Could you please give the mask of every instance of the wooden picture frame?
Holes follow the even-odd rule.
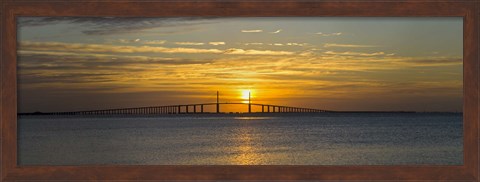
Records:
[[[39,0],[35,1],[23,0],[8,0],[0,2],[1,30],[0,44],[1,92],[0,118],[1,124],[1,160],[0,181],[17,181],[40,180],[46,181],[63,180],[93,180],[97,181],[124,180],[134,181],[145,180],[358,180],[371,181],[376,180],[479,181],[479,114],[480,110],[479,105],[479,15],[480,2],[475,0],[466,0],[462,1],[448,0],[433,1],[429,0],[385,1],[327,1],[323,2],[311,1],[213,1],[143,1],[111,0],[95,1],[89,0],[57,1]],[[214,166],[175,165],[144,166],[118,165],[68,166],[17,166],[17,128],[16,55],[17,46],[16,31],[16,18],[20,16],[141,16],[145,17],[178,16],[239,16],[243,17],[266,16],[331,16],[348,17],[352,16],[373,17],[452,17],[463,17],[464,25],[464,164],[459,166],[430,165],[398,166],[307,166],[285,165],[233,166],[226,165]]]

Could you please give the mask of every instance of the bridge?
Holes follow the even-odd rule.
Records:
[[[215,106],[215,113],[221,113],[221,106],[226,105],[248,105],[248,113],[252,113],[252,106],[261,107],[261,111],[255,113],[303,113],[326,112],[330,111],[310,108],[276,105],[255,103],[251,103],[250,92],[248,103],[234,102],[231,103],[227,102],[219,102],[219,95],[217,90],[217,103],[208,103],[188,104],[176,105],[154,106],[146,107],[124,108],[113,109],[93,110],[82,111],[66,112],[33,113],[25,113],[20,115],[85,115],[148,115],[171,114],[194,114],[213,113],[204,111],[204,106]]]

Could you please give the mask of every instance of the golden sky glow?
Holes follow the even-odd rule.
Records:
[[[19,26],[19,75],[20,111],[63,111],[161,105],[216,102],[216,91],[220,91],[222,102],[248,102],[248,90],[254,103],[264,103],[334,110],[404,110],[427,111],[462,111],[462,18],[312,18],[122,18],[39,18],[21,18]]]

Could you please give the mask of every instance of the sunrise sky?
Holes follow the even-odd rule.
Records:
[[[196,18],[114,18],[110,17],[80,18],[23,17],[18,19],[19,112],[49,111],[68,111],[211,102],[215,102],[216,90],[220,91],[222,102],[245,102],[245,93],[251,92],[253,102],[335,110],[462,111],[462,77],[463,27],[461,18],[340,18],[312,17],[218,18],[214,17]]]

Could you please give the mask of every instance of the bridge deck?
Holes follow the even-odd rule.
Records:
[[[252,113],[251,108],[253,106],[261,107],[261,111],[256,113],[300,113],[323,112],[329,112],[325,110],[309,108],[286,106],[267,104],[253,103],[249,103],[233,102],[231,103],[225,102],[221,103],[208,103],[188,104],[176,105],[154,106],[145,107],[129,108],[108,109],[100,110],[77,111],[71,112],[60,112],[38,113],[25,113],[21,115],[141,115],[174,114],[191,114],[212,113],[204,111],[204,106],[209,106],[213,105],[216,106],[216,113],[220,113],[220,106],[225,105],[248,105],[248,113]]]

